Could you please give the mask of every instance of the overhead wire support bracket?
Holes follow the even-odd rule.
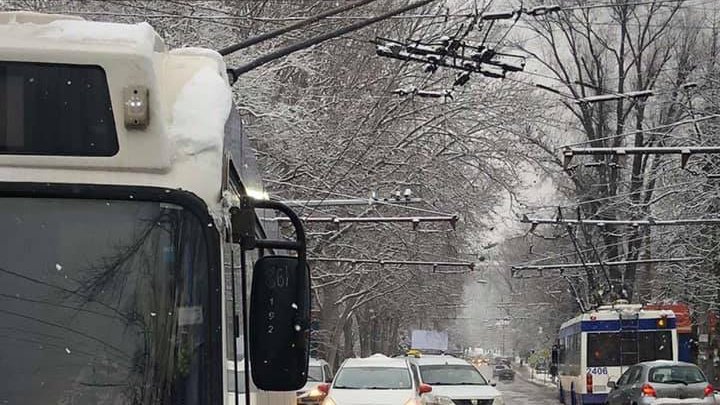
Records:
[[[327,223],[334,223],[336,224],[345,223],[412,223],[414,230],[421,222],[449,222],[454,229],[459,219],[459,215],[452,215],[450,216],[430,216],[408,217],[313,217],[307,216],[299,218],[304,222]],[[271,221],[287,222],[289,218],[283,217],[272,217],[270,218],[262,218],[262,220]]]
[[[376,46],[376,53],[380,56],[406,61],[412,61],[426,64],[437,68],[438,66],[472,72],[495,78],[504,78],[507,72],[520,72],[524,70],[525,64],[525,57],[520,55],[507,54],[495,51],[482,45],[474,46],[454,40],[446,40],[439,43],[423,43],[418,40],[411,40],[407,43],[381,37],[377,37],[374,42]],[[506,63],[496,57],[520,59],[520,64]],[[501,72],[485,69],[482,65],[488,65]]]
[[[580,148],[570,147],[563,150],[563,166],[567,169],[575,155],[613,155],[617,156],[655,154],[661,155],[666,154],[676,154],[681,156],[681,167],[685,168],[691,155],[696,154],[713,154],[720,153],[720,146],[681,146],[677,147],[610,147],[588,148]]]
[[[312,200],[293,200],[281,201],[286,205],[290,207],[296,207],[345,206],[359,206],[382,205],[386,205],[390,204],[393,206],[424,203],[423,199],[414,197],[410,198],[400,197],[402,198],[374,198],[338,199]]]
[[[468,273],[466,272],[440,272],[436,271],[437,267],[465,267],[472,271],[474,271],[476,264],[473,262],[453,262],[431,261],[417,261],[403,260],[381,259],[366,259],[344,258],[320,257],[310,257],[307,261],[326,262],[336,262],[356,264],[368,264],[391,265],[408,265],[429,266],[433,266],[433,272],[443,274],[451,274]]]
[[[539,218],[532,218],[524,214],[519,222],[532,224],[534,230],[537,225],[544,224],[554,225],[563,224],[582,224],[595,225],[599,227],[604,227],[610,225],[627,225],[635,227],[644,226],[673,226],[696,225],[709,225],[720,224],[720,218],[696,219],[657,220],[656,219],[634,220],[611,220],[579,219]]]
[[[544,271],[555,270],[559,271],[559,275],[568,275],[563,272],[566,270],[578,269],[590,266],[600,266],[602,263],[596,262],[592,262],[588,263],[566,263],[539,265],[521,265],[511,266],[511,274],[513,277],[522,272],[531,271],[543,273]],[[701,257],[682,257],[680,258],[643,259],[620,261],[604,261],[601,265],[608,266],[618,266],[630,264],[643,264],[666,263],[675,263],[697,261],[701,261],[705,259]]]
[[[637,91],[615,94],[605,94],[585,97],[583,98],[575,99],[573,103],[580,104],[587,104],[601,102],[612,101],[622,99],[626,99],[648,97],[655,95],[655,90],[643,90],[641,91]]]

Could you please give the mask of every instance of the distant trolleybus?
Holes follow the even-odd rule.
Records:
[[[250,386],[248,369],[259,391],[243,396],[255,405],[293,405],[296,400],[294,391],[306,383],[309,347],[309,277],[305,261],[304,233],[296,215],[281,203],[265,199],[255,159],[233,103],[225,64],[218,53],[205,49],[186,48],[170,50],[149,24],[121,24],[93,22],[70,16],[17,12],[0,13],[0,290],[0,404],[59,404],[92,405],[139,404],[176,405],[236,404],[240,398],[233,387]],[[296,240],[279,239],[278,232],[262,224],[255,210],[276,209],[289,217],[295,229]]]
[[[593,404],[604,404],[610,389],[606,384],[610,381],[617,381],[627,367],[643,361],[658,360],[678,360],[678,342],[675,314],[669,310],[644,310],[641,305],[616,304],[601,307],[596,310],[580,315],[562,324],[557,342],[560,398],[562,403],[568,405]]]

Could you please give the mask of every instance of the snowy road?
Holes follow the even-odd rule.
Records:
[[[514,382],[498,382],[496,388],[502,392],[506,405],[559,405],[557,398],[557,393],[554,389],[538,386],[525,381],[520,378],[516,378]],[[487,377],[491,377],[492,373],[491,368],[481,368],[481,373]]]

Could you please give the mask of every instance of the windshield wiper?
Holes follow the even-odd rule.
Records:
[[[332,388],[341,389],[363,389],[363,387],[355,387],[347,386],[337,385]]]

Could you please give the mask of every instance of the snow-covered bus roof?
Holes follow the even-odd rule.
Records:
[[[86,21],[78,17],[21,12],[2,12],[0,16],[0,62],[98,66],[105,72],[117,135],[118,150],[113,156],[73,156],[18,154],[0,154],[0,181],[70,183],[151,186],[192,191],[211,207],[220,202],[222,185],[225,130],[232,110],[232,95],[222,57],[212,50],[192,48],[168,50],[160,37],[149,24],[122,24]],[[126,125],[125,110],[129,105],[127,88],[147,88],[148,122],[143,129]]]
[[[675,315],[673,311],[669,310],[648,310],[637,304],[615,304],[602,306],[594,310],[579,315],[563,323],[560,328],[560,334],[561,336],[581,331],[598,330],[608,331],[621,329],[620,322],[621,319],[633,321],[637,315],[639,329],[656,329],[655,319],[666,318],[667,322],[663,328],[670,330],[676,328]]]

